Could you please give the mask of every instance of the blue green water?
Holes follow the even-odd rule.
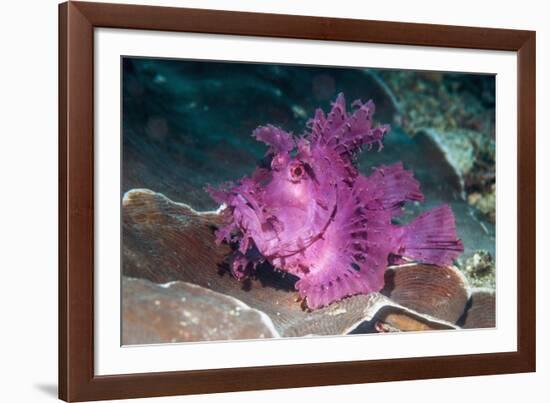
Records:
[[[374,120],[392,124],[395,113],[395,101],[384,88],[382,76],[387,77],[393,73],[387,70],[381,76],[378,70],[216,62],[136,58],[124,58],[122,63],[123,85],[123,121],[122,130],[123,152],[123,178],[122,193],[133,188],[147,188],[164,194],[173,200],[187,203],[199,210],[212,209],[218,207],[202,189],[208,183],[213,185],[249,174],[265,152],[265,146],[250,136],[257,126],[270,123],[300,135],[317,106],[327,110],[339,92],[344,92],[349,103],[356,99],[373,99],[377,108]],[[383,152],[363,152],[358,161],[361,170],[367,174],[373,166],[402,161],[408,169],[412,169],[419,180],[426,197],[426,203],[409,207],[404,219],[420,211],[441,203],[450,203],[456,216],[459,234],[464,241],[467,253],[477,249],[485,249],[494,252],[494,225],[484,221],[464,200],[456,176],[437,147],[421,136],[412,137],[393,123],[391,133],[386,137]],[[484,75],[445,75],[443,85],[460,85],[476,96],[481,89],[490,88],[482,94],[489,94],[495,79]]]

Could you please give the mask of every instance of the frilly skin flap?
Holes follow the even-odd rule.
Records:
[[[267,144],[267,166],[257,167],[251,176],[207,190],[216,201],[224,205],[223,214],[225,225],[216,230],[217,243],[226,242],[236,245],[230,264],[232,275],[240,281],[253,274],[258,264],[267,261],[277,270],[288,272],[298,277],[296,287],[310,309],[320,308],[347,296],[378,291],[383,287],[385,270],[389,262],[410,261],[439,265],[449,265],[463,250],[463,245],[457,237],[454,216],[449,206],[442,205],[424,213],[407,225],[399,226],[392,223],[392,218],[398,216],[406,201],[422,201],[424,197],[412,172],[405,169],[401,162],[376,168],[369,177],[358,171],[354,160],[359,153],[376,145],[381,151],[384,137],[390,130],[389,125],[374,125],[372,119],[375,107],[373,102],[354,101],[351,112],[347,113],[344,95],[340,93],[327,116],[320,108],[308,122],[306,130],[299,138],[273,125],[261,126],[254,131],[253,137]]]

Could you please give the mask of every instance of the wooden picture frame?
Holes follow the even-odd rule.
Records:
[[[297,16],[193,9],[73,2],[59,5],[59,398],[68,401],[77,401],[252,390],[494,374],[529,372],[535,371],[535,61],[535,32],[527,31]],[[94,375],[94,123],[94,29],[99,27],[305,39],[510,51],[517,52],[518,66],[517,140],[518,148],[518,201],[517,334],[518,348],[516,352],[309,364],[103,376]]]

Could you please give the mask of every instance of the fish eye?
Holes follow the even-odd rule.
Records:
[[[291,180],[294,182],[300,181],[304,175],[305,171],[305,169],[302,163],[297,163],[290,167],[290,172]]]

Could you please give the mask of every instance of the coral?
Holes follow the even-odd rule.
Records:
[[[280,337],[291,337],[369,333],[389,330],[412,331],[444,329],[494,327],[494,292],[486,289],[472,289],[465,275],[454,266],[437,267],[412,263],[388,267],[384,272],[385,284],[381,292],[347,297],[316,310],[304,310],[302,304],[297,304],[294,289],[297,278],[284,272],[275,270],[267,263],[258,266],[254,274],[244,282],[237,281],[222,270],[232,246],[225,244],[216,247],[212,228],[222,225],[222,218],[219,211],[199,212],[184,203],[172,201],[162,194],[146,189],[132,189],[124,195],[122,206],[123,237],[122,252],[122,300],[123,314],[122,335],[124,344],[148,344],[161,341],[191,341],[242,338],[269,336],[258,319],[266,325],[271,321]],[[236,301],[242,308],[239,315],[233,316]],[[262,314],[246,313],[245,305]],[[246,331],[252,327],[260,331],[255,335]],[[133,279],[146,281],[143,287],[135,283]],[[185,310],[190,317],[177,318]],[[211,331],[217,327],[221,332]]]
[[[344,96],[340,93],[327,116],[320,108],[308,123],[306,132],[298,138],[280,128],[270,125],[257,128],[252,135],[269,146],[263,163],[250,176],[208,190],[213,198],[224,205],[223,215],[225,223],[216,233],[217,243],[227,242],[236,246],[231,258],[231,273],[241,281],[254,273],[259,263],[266,261],[279,270],[290,273],[299,278],[295,286],[310,308],[316,309],[348,296],[378,291],[383,287],[385,270],[388,264],[412,260],[427,264],[448,265],[463,251],[463,245],[457,237],[453,213],[448,205],[443,205],[424,213],[406,226],[393,225],[392,219],[399,215],[405,202],[424,200],[419,184],[400,162],[376,168],[370,176],[361,175],[355,164],[355,157],[365,148],[382,147],[384,137],[390,129],[387,125],[373,126],[374,102],[354,101],[352,114],[347,112]]]
[[[494,183],[487,192],[483,193],[476,192],[469,194],[467,200],[469,204],[475,207],[487,217],[490,221],[494,223],[496,218],[496,213],[495,209],[496,201],[496,188]]]
[[[495,288],[495,284],[496,280],[495,275],[495,264],[492,256],[488,251],[482,250],[477,250],[474,254],[466,258],[462,257],[459,262],[459,267],[466,275],[472,285],[478,287]]]

